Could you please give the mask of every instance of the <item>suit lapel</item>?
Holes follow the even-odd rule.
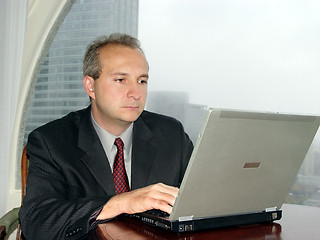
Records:
[[[109,195],[114,195],[115,191],[113,182],[112,173],[107,157],[103,149],[103,147],[95,130],[92,124],[91,119],[91,109],[89,106],[85,111],[80,121],[79,130],[78,146],[84,151],[84,153],[81,158],[81,159],[88,168],[94,177],[101,186],[106,192]]]
[[[154,141],[153,134],[141,117],[134,123],[133,131],[132,150],[132,156],[131,169],[132,167],[131,176],[131,189],[135,189],[140,188],[146,186],[148,181],[151,169],[152,163],[153,163],[156,152],[155,142]]]
[[[79,130],[78,147],[84,151],[81,159],[88,168],[94,177],[108,195],[114,195],[115,191],[111,169],[108,160],[98,136],[91,122],[91,107],[88,107],[85,111],[80,121]],[[148,181],[153,161],[156,154],[156,146],[155,139],[152,132],[141,117],[141,115],[134,124],[133,130],[131,168],[131,189],[137,189],[146,186]]]

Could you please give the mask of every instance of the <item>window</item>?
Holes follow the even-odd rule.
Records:
[[[137,37],[139,28],[139,38],[150,65],[150,76],[147,109],[173,116],[182,121],[189,136],[195,143],[207,107],[215,107],[267,111],[275,111],[304,114],[319,114],[319,68],[320,56],[318,23],[320,22],[318,11],[320,3],[316,1],[297,1],[207,0],[200,1],[184,0],[135,0],[120,1],[106,0],[77,0],[59,30],[45,60],[36,84],[28,116],[25,137],[35,128],[47,122],[88,105],[90,101],[82,88],[82,60],[86,45],[96,36],[113,32],[125,32]],[[286,202],[320,206],[320,135],[317,134],[297,177]]]
[[[139,27],[139,35],[150,64],[150,74],[148,104],[149,109],[179,117],[194,141],[201,122],[201,111],[207,107],[211,107],[319,115],[320,64],[320,49],[318,44],[320,37],[319,27],[320,17],[318,13],[320,2],[314,1],[292,1],[288,0],[276,1],[228,0],[185,0],[140,0]],[[320,135],[317,134],[287,199],[291,203],[320,206]],[[150,101],[157,98],[156,104]],[[192,132],[190,126],[195,127]]]

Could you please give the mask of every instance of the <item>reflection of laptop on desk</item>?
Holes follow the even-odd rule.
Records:
[[[268,222],[280,219],[282,214],[281,207],[287,195],[301,165],[316,133],[320,123],[320,117],[289,115],[270,113],[247,112],[219,109],[209,109],[208,114],[194,149],[171,214],[168,218],[153,216],[146,213],[133,215],[146,223],[176,232],[194,231],[231,226]]]

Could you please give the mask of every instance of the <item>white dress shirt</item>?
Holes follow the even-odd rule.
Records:
[[[119,136],[115,136],[102,128],[95,120],[91,112],[91,117],[93,125],[101,142],[108,159],[112,172],[113,170],[113,166],[117,151],[117,147],[114,144],[115,139],[119,137],[121,138],[124,144],[124,159],[127,176],[128,176],[129,186],[131,186],[131,161],[132,145],[132,141],[133,123]]]

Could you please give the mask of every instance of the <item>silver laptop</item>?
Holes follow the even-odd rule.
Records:
[[[319,127],[320,121],[319,116],[304,116],[273,113],[255,112],[219,109],[209,109],[181,185],[172,213],[168,216],[156,216],[149,213],[137,214],[133,216],[149,224],[176,232],[194,231],[231,226],[267,222],[272,222],[281,218],[282,214],[281,207],[286,197]]]

